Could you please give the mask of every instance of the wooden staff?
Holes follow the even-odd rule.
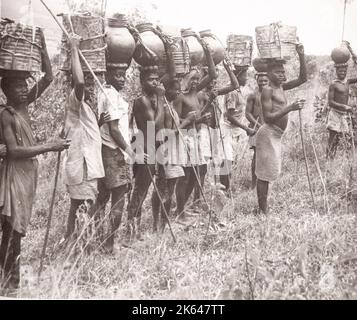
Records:
[[[314,208],[315,213],[317,212],[316,210],[315,199],[313,191],[310,177],[310,173],[308,164],[306,150],[303,132],[303,125],[302,114],[302,110],[299,110],[300,133],[304,157],[306,168],[307,175],[309,186],[310,191]]]

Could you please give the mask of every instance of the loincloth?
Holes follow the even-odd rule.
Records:
[[[340,112],[334,109],[330,108],[328,115],[327,122],[327,129],[330,130],[334,131],[338,133],[345,133],[349,132],[349,128],[348,117],[346,113],[344,112]]]
[[[282,147],[281,142],[284,131],[277,126],[273,125],[264,124],[259,130],[256,136],[256,170],[255,172],[258,179],[262,181],[273,182],[278,179],[281,171],[281,153]]]

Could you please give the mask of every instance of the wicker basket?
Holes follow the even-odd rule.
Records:
[[[256,41],[258,49],[260,53],[260,58],[272,58],[288,60],[296,55],[297,33],[297,27],[283,25],[279,23],[273,23],[267,26],[256,27]]]
[[[66,14],[67,15],[62,15],[63,19],[63,25],[70,34],[72,31],[71,23],[72,24],[74,33],[82,37],[80,44],[80,49],[89,64],[94,72],[106,72],[106,54],[105,56],[106,47],[104,27],[105,27],[104,21],[101,17],[85,14],[75,14],[70,16]],[[60,59],[60,70],[67,71],[71,70],[71,61],[70,48],[67,37],[63,34],[62,41]],[[82,60],[82,67],[84,72],[88,72],[89,70]]]
[[[176,72],[177,74],[182,75],[188,73],[190,69],[190,55],[187,43],[186,42],[182,37],[176,37],[172,38],[173,42],[172,47],[173,45],[173,58],[175,66]],[[166,73],[167,69],[167,61],[166,54],[164,54],[164,62],[159,63],[159,74],[162,75]]]
[[[241,66],[250,66],[252,61],[253,43],[253,38],[250,36],[240,35],[236,35],[232,34],[227,37],[227,52],[228,56],[234,65]]]
[[[41,72],[42,68],[41,53],[42,42],[40,28],[16,23],[0,22],[0,69],[18,71]]]

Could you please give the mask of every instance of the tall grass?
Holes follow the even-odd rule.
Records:
[[[80,213],[79,233],[83,235],[75,248],[59,248],[57,244],[64,233],[69,202],[63,185],[59,192],[45,265],[45,270],[39,283],[35,280],[44,235],[50,188],[53,182],[51,171],[53,159],[49,157],[41,163],[43,178],[39,186],[36,206],[28,235],[25,239],[22,261],[22,287],[18,296],[25,298],[75,299],[79,298],[116,299],[357,299],[357,234],[356,207],[344,197],[349,167],[348,155],[342,147],[334,161],[327,163],[325,159],[326,136],[323,125],[312,127],[309,123],[305,127],[305,132],[310,129],[321,174],[317,170],[314,153],[310,140],[306,138],[308,157],[318,212],[314,213],[307,181],[298,131],[293,118],[290,128],[284,139],[283,175],[271,188],[270,196],[271,214],[267,216],[258,216],[251,214],[257,205],[255,192],[249,190],[251,152],[242,141],[241,150],[233,176],[233,202],[223,198],[210,183],[206,183],[206,192],[221,221],[226,227],[211,228],[205,238],[208,215],[204,214],[199,223],[195,223],[189,228],[172,223],[178,241],[175,245],[167,229],[163,236],[151,234],[152,219],[149,197],[144,204],[143,219],[145,241],[135,243],[131,249],[121,248],[119,242],[123,234],[125,220],[119,232],[114,255],[102,254],[85,230],[91,219]],[[89,242],[93,243],[90,253],[83,249]],[[109,207],[102,223],[107,224]],[[326,197],[329,204],[329,212],[326,208]],[[321,175],[326,186],[322,184]]]

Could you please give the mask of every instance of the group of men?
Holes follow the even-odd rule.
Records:
[[[71,200],[67,223],[66,240],[76,239],[76,224],[78,209],[83,206],[99,225],[107,203],[111,197],[110,229],[104,236],[103,248],[108,252],[113,252],[115,234],[121,223],[126,196],[130,192],[127,210],[127,222],[123,246],[130,246],[133,240],[141,240],[141,219],[142,207],[151,185],[155,186],[152,195],[153,231],[163,231],[171,214],[172,199],[175,192],[177,208],[174,216],[182,221],[187,220],[187,204],[192,192],[196,201],[204,194],[204,185],[208,164],[212,161],[215,168],[216,180],[222,184],[229,196],[231,172],[239,136],[238,128],[244,130],[250,138],[251,147],[255,150],[252,165],[253,189],[257,183],[259,210],[264,213],[268,212],[268,185],[279,177],[281,163],[281,138],[287,127],[289,113],[303,108],[305,102],[301,99],[288,106],[284,91],[297,87],[306,81],[306,71],[303,46],[298,44],[297,49],[300,59],[300,75],[297,80],[286,82],[284,61],[276,60],[269,62],[266,72],[257,74],[258,90],[248,98],[246,111],[249,127],[242,122],[245,102],[241,90],[246,83],[248,67],[232,66],[225,59],[223,63],[230,80],[230,86],[217,88],[217,71],[208,45],[198,36],[206,57],[206,67],[202,76],[199,70],[193,68],[183,79],[177,75],[169,43],[163,37],[168,59],[167,74],[160,80],[156,63],[140,68],[141,96],[133,101],[133,117],[135,121],[136,133],[129,129],[129,101],[125,100],[123,93],[127,65],[107,62],[106,80],[98,94],[94,93],[96,85],[92,74],[83,72],[79,54],[80,37],[72,34],[70,38],[72,87],[65,110],[65,124],[60,140],[42,145],[36,144],[30,125],[28,105],[38,99],[50,84],[53,78],[50,61],[45,44],[42,49],[44,77],[30,90],[25,77],[14,74],[1,78],[1,88],[7,99],[6,105],[1,106],[0,155],[3,159],[1,164],[0,201],[2,229],[2,238],[0,250],[0,262],[3,286],[16,289],[19,285],[19,269],[21,250],[21,238],[25,235],[30,219],[37,183],[37,164],[36,156],[44,153],[65,151],[63,177]],[[224,96],[224,105],[218,104],[218,96]],[[185,88],[180,87],[184,81]]]

